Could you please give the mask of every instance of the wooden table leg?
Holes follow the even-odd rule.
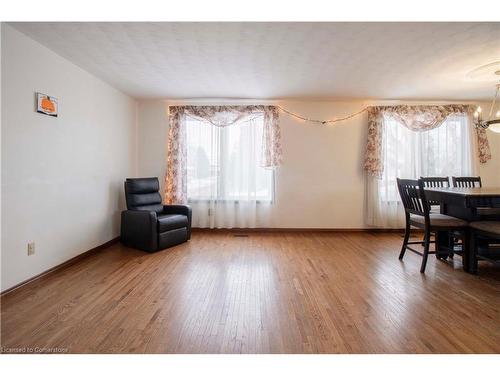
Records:
[[[436,258],[441,259],[445,259],[448,257],[447,252],[448,254],[449,240],[449,235],[447,231],[441,231],[435,233],[435,239],[436,243],[435,244]]]
[[[468,228],[464,230],[463,245],[463,252],[462,256],[463,270],[466,272],[470,273],[474,273],[473,267],[472,267],[474,256],[473,241],[471,241],[471,234],[469,229]]]
[[[435,239],[436,243],[435,244],[436,258],[439,259],[445,259],[448,257],[443,255],[442,254],[446,251],[444,247],[449,247],[450,245],[450,236],[448,231],[443,231],[439,232],[435,232]],[[447,212],[447,205],[443,202],[441,200],[440,205],[440,213],[442,214],[446,214]]]
[[[469,228],[468,233],[468,246],[469,250],[466,252],[464,252],[464,259],[467,255],[468,262],[467,266],[467,270],[465,264],[464,265],[464,271],[474,274],[477,273],[478,262],[477,259],[476,254],[477,248],[476,250],[477,244],[476,239],[474,234]]]

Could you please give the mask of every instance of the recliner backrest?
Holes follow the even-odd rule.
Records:
[[[127,178],[124,184],[125,188],[125,193],[127,208],[129,210],[137,210],[154,211],[158,213],[163,211],[162,199],[159,190],[159,182],[157,177],[153,177],[151,178]]]

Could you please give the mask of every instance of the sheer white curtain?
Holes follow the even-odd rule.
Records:
[[[423,131],[413,131],[404,126],[395,119],[386,113],[383,118],[382,159],[384,167],[381,178],[369,175],[367,177],[367,220],[369,225],[392,228],[399,228],[404,226],[404,211],[401,204],[396,183],[396,177],[403,178],[417,179],[422,176],[469,176],[474,174],[472,131],[467,114],[455,114],[448,116],[442,125],[431,130]]]
[[[268,225],[268,216],[273,197],[274,183],[272,169],[262,167],[262,151],[264,114],[254,113],[243,117],[230,126],[216,126],[208,121],[187,115],[185,121],[187,141],[187,199],[193,210],[193,227],[210,228],[254,227]]]

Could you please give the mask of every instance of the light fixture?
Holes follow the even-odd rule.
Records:
[[[500,102],[498,105],[498,109],[495,113],[495,105],[496,105],[500,90],[500,82],[496,86],[496,91],[490,109],[489,114],[487,119],[483,119],[482,110],[479,105],[474,113],[474,124],[476,128],[481,128],[486,129],[488,128],[492,131],[496,133],[500,133]],[[495,72],[496,75],[500,76],[500,70]]]

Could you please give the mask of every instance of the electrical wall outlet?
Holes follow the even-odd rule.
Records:
[[[28,256],[34,255],[35,253],[35,242],[32,242],[28,243],[28,245],[27,252]]]

